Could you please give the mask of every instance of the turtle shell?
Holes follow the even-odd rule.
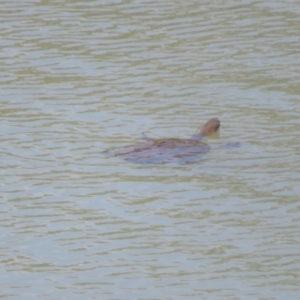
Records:
[[[147,164],[161,164],[168,163],[185,164],[193,162],[199,159],[203,156],[210,150],[210,146],[204,143],[197,140],[187,139],[179,139],[172,138],[168,139],[147,139],[147,141],[138,143],[133,145],[126,146],[120,149],[111,151],[106,151],[102,153],[107,154],[105,155],[119,157],[123,159],[134,163]]]

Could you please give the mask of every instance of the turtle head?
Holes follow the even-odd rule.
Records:
[[[220,122],[218,118],[212,118],[207,122],[198,130],[198,134],[208,137],[218,133],[218,131],[220,127]]]

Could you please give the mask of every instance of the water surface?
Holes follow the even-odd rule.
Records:
[[[1,188],[0,215],[1,299],[144,299],[299,299],[300,261],[300,206],[299,85],[300,53],[299,30],[300,4],[296,1],[136,1],[1,1],[0,68]],[[189,137],[210,117],[219,117],[222,123],[221,138],[208,141],[213,148],[228,142],[240,141],[243,147],[237,149],[214,149],[199,161],[188,165],[140,165],[101,155],[101,151],[120,147],[139,141],[142,131],[154,137]]]

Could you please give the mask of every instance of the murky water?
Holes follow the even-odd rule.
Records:
[[[300,4],[296,1],[95,1],[5,1],[1,1],[0,60],[1,196],[0,217],[1,299],[250,299],[300,299],[300,147],[299,142],[300,116]],[[101,155],[102,150],[116,148],[139,141],[142,131],[154,137],[188,137],[210,117],[219,117],[222,123],[221,138],[208,141],[213,148],[230,141],[243,143],[239,149],[213,149],[198,162],[187,165],[140,165]]]

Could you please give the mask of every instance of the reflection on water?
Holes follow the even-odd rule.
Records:
[[[260,299],[299,299],[300,254],[299,227],[300,214],[299,197],[300,148],[298,143],[299,117],[299,20],[300,6],[297,2],[249,1],[182,2],[178,1],[77,1],[35,2],[27,1],[1,1],[1,82],[0,96],[1,148],[1,206],[0,210],[1,256],[1,297],[12,299],[95,299]],[[200,161],[186,165],[139,165],[101,155],[101,151],[139,142],[142,131],[157,137],[171,136],[185,138],[210,117],[219,117],[222,123],[221,138],[209,141],[212,148]],[[239,141],[243,146],[237,149],[217,147],[232,141]]]

